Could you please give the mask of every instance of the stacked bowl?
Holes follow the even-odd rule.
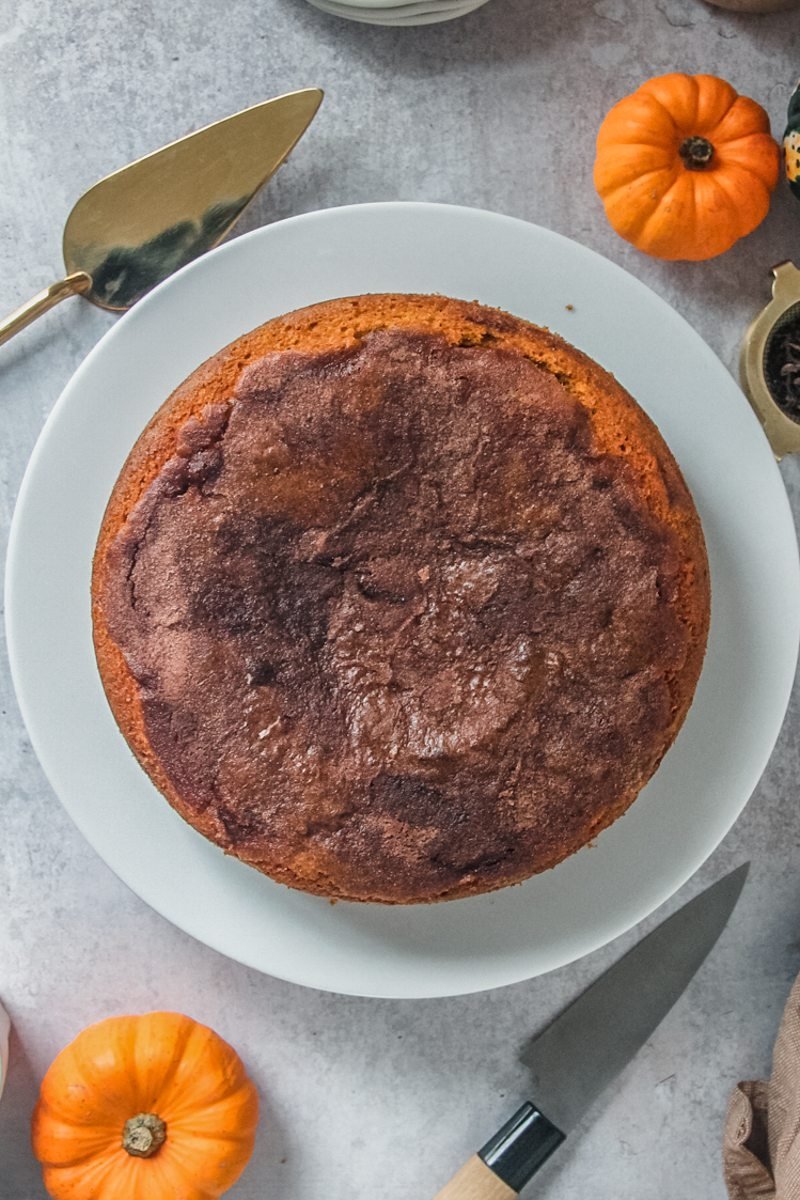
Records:
[[[308,0],[316,7],[326,13],[365,23],[389,26],[410,26],[437,23],[464,15],[482,6],[488,0],[348,0]]]

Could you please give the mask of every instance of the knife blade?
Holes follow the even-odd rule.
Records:
[[[529,1043],[521,1057],[531,1071],[536,1103],[526,1102],[502,1128],[473,1156],[437,1195],[434,1200],[512,1200],[563,1141],[604,1090],[636,1054],[682,994],[720,936],[738,900],[750,867],[744,864],[695,897],[645,937],[564,1010],[546,1029]]]

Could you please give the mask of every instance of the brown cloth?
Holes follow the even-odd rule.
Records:
[[[789,995],[774,1049],[772,1074],[768,1082],[754,1081],[740,1083],[732,1094],[726,1119],[723,1154],[725,1180],[731,1200],[800,1200],[800,977]]]

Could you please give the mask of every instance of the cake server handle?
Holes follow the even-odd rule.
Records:
[[[529,1101],[475,1154],[464,1165],[436,1196],[434,1200],[515,1200],[521,1190],[563,1141],[566,1136]]]
[[[92,283],[92,277],[86,272],[79,271],[69,275],[62,280],[39,292],[29,301],[14,311],[6,318],[0,321],[0,346],[15,335],[62,300],[70,296],[83,294],[90,290]]]

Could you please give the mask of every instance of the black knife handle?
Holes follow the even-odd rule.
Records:
[[[519,1193],[536,1172],[565,1139],[565,1134],[531,1103],[527,1101],[514,1115],[478,1152],[479,1158],[504,1182],[515,1192]]]

